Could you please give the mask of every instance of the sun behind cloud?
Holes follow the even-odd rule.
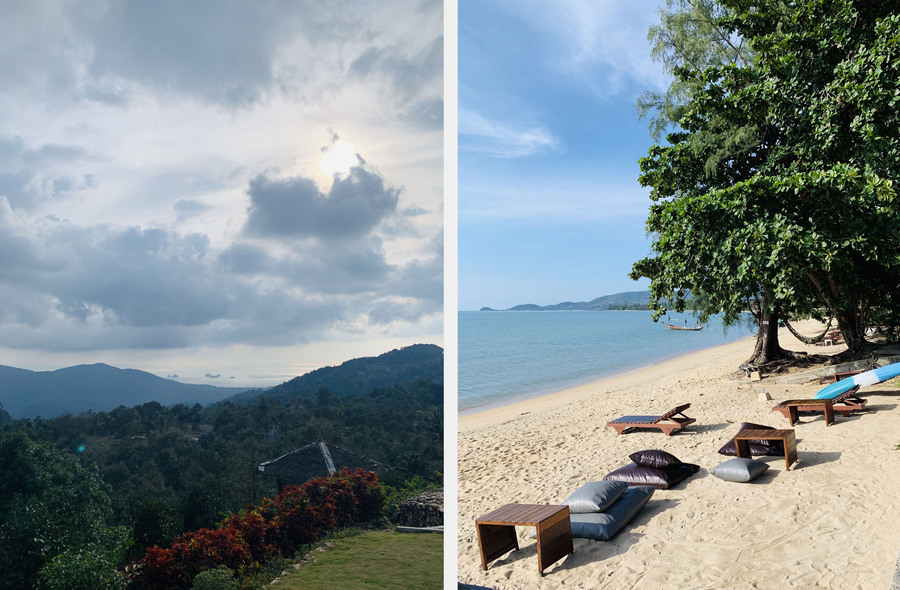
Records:
[[[329,176],[341,175],[349,173],[350,169],[359,163],[357,155],[356,148],[351,144],[341,141],[337,141],[323,151],[320,163],[321,168],[324,173]]]

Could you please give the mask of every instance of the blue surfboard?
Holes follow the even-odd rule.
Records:
[[[816,399],[831,399],[835,397],[857,385],[861,387],[875,384],[900,375],[900,363],[894,363],[882,367],[854,375],[828,385],[819,391],[814,397]]]

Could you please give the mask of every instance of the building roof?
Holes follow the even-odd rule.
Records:
[[[258,470],[262,475],[277,478],[286,484],[299,484],[311,479],[330,475],[345,468],[352,470],[359,468],[381,475],[389,470],[389,467],[373,460],[361,457],[351,452],[326,442],[315,442],[295,450],[275,459],[259,464]]]

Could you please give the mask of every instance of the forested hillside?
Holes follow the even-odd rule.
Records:
[[[349,360],[337,366],[324,367],[299,376],[284,383],[264,391],[249,391],[232,396],[229,400],[239,404],[262,397],[285,400],[300,398],[314,399],[324,386],[336,397],[344,397],[407,381],[416,378],[426,378],[438,383],[443,383],[443,349],[433,344],[417,344],[393,350],[375,357],[366,357]]]
[[[165,546],[181,532],[215,525],[224,515],[276,493],[275,482],[258,476],[257,465],[315,441],[326,441],[394,468],[381,481],[396,489],[412,489],[442,482],[443,386],[426,377],[341,398],[322,387],[313,399],[280,400],[264,397],[240,406],[230,402],[207,408],[179,404],[169,408],[154,402],[102,412],[91,412],[48,419],[11,419],[0,411],[0,447],[9,437],[26,435],[32,440],[45,442],[83,466],[87,473],[96,470],[101,486],[108,486],[110,514],[97,523],[99,532],[120,525],[130,529],[134,543],[124,556],[127,561],[138,559],[149,545]],[[0,481],[14,481],[28,471],[33,452],[18,450],[0,464]],[[13,517],[12,504],[6,503],[11,512],[0,517],[23,528],[20,538],[29,538],[31,524]],[[34,555],[57,552],[58,548],[33,547]],[[78,534],[66,536],[67,542],[76,543]],[[19,497],[16,506],[30,501]]]

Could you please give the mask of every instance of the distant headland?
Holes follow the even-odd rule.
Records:
[[[595,311],[618,310],[647,310],[650,298],[650,292],[645,290],[626,292],[603,296],[584,302],[563,302],[551,305],[542,306],[534,304],[522,304],[503,310],[494,309],[489,307],[483,307],[478,311]]]

